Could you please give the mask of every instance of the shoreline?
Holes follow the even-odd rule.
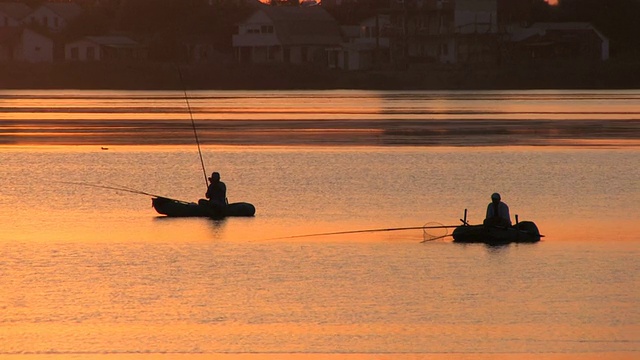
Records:
[[[288,66],[284,64],[256,65],[231,63],[227,64],[208,63],[188,64],[164,63],[111,63],[107,62],[93,63],[60,62],[43,64],[5,63],[0,64],[0,73],[12,75],[0,77],[0,89],[9,90],[63,89],[102,90],[319,90],[342,89],[367,90],[532,90],[555,89],[569,90],[640,89],[640,60],[631,58],[604,62],[580,62],[572,61],[498,65],[492,64],[454,65],[432,64],[417,64],[405,69],[387,69],[363,71],[344,71],[315,66]]]

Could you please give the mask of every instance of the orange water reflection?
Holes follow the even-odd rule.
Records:
[[[127,360],[167,360],[171,359],[180,360],[208,360],[212,359],[229,360],[349,360],[521,360],[633,360],[637,360],[637,352],[604,352],[596,354],[588,353],[573,354],[555,353],[521,354],[517,353],[513,354],[498,353],[490,354],[469,354],[459,353],[437,354],[309,354],[292,354],[288,353],[268,354],[253,353],[249,354],[231,354],[221,353],[199,354],[146,354],[142,355],[134,354],[121,354],[115,355],[107,354],[91,355],[87,354],[77,355],[73,354],[57,355],[50,354],[44,355],[6,355],[5,359],[35,360],[39,359],[56,360],[78,359],[99,360],[111,360],[115,358]]]
[[[523,91],[429,92],[365,91],[284,91],[269,93],[254,91],[195,91],[188,94],[189,109],[183,93],[173,91],[0,91],[3,106],[0,110],[0,144],[191,144],[193,139],[191,118],[196,121],[201,140],[209,144],[270,145],[415,145],[438,146],[539,145],[616,146],[637,146],[640,139],[640,94],[636,91]]]

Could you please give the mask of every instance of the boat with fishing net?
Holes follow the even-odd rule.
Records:
[[[159,196],[152,198],[152,206],[158,213],[170,217],[209,217],[214,218],[237,217],[250,217],[255,215],[255,206],[246,202],[241,202],[231,203],[222,209],[213,210],[207,203],[207,200],[201,199],[198,203],[192,202],[187,202]]]
[[[534,243],[539,241],[543,235],[541,235],[535,223],[530,221],[517,222],[514,226],[507,227],[503,227],[487,225],[470,225],[465,223],[455,228],[452,234],[453,241],[457,243],[483,243],[493,245],[498,245],[514,243]]]

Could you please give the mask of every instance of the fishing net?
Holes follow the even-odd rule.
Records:
[[[423,225],[423,241],[421,242],[426,242],[445,238],[448,234],[448,228],[442,224],[437,222],[429,222]]]

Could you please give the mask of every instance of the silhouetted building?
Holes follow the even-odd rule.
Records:
[[[589,23],[579,22],[559,22],[557,23],[535,23],[526,28],[515,29],[511,34],[510,52],[512,58],[516,61],[538,61],[564,59],[579,59],[601,61],[609,60],[609,39]]]
[[[528,26],[531,22],[532,4],[534,0],[497,0],[497,21],[500,33],[507,32],[509,27],[514,25],[519,26]]]
[[[56,3],[44,2],[33,10],[25,19],[25,23],[32,24],[36,23],[54,32],[62,31],[69,23],[71,21],[80,15],[83,11],[81,7],[74,3]]]
[[[44,62],[53,62],[54,42],[49,37],[34,30],[19,26],[21,27],[4,27],[0,28],[0,62],[4,61],[23,62],[33,63]]]
[[[14,27],[22,25],[24,19],[27,15],[31,13],[31,9],[26,4],[14,2],[0,2],[0,27]]]
[[[388,34],[390,26],[389,15],[378,15],[364,20],[357,25],[346,25],[340,26],[344,41],[339,47],[329,49],[329,67],[347,70],[365,70],[388,65],[390,60],[389,49],[390,40]]]
[[[390,8],[391,34],[391,52],[392,62],[401,65],[407,65],[413,63],[439,63],[454,62],[454,15],[455,5],[453,1],[445,0],[391,0]]]
[[[406,65],[420,63],[446,63],[495,61],[498,42],[497,9],[497,0],[391,0],[390,12],[392,33],[391,38],[391,49],[392,61],[401,65]]]
[[[148,56],[148,52],[147,48],[130,38],[125,36],[87,36],[79,40],[65,44],[65,60],[72,61],[139,61],[146,60]]]
[[[496,0],[456,0],[454,16],[455,28],[454,40],[455,44],[454,62],[459,63],[495,63],[498,53],[498,9]]]
[[[259,5],[250,17],[238,25],[238,33],[233,35],[232,40],[235,59],[241,62],[264,63],[291,63],[295,64],[312,63],[327,64],[327,48],[339,46],[342,40],[338,23],[328,12],[321,7],[317,6],[308,7]]]

